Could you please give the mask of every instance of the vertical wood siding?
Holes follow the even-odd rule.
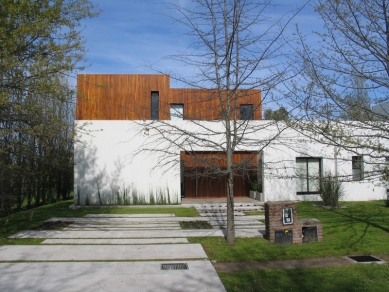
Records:
[[[184,164],[184,182],[185,198],[221,198],[226,197],[227,189],[227,179],[225,175],[221,175],[216,172],[226,168],[226,157],[225,153],[213,152],[196,153],[195,155],[185,152],[181,152],[181,159]],[[237,170],[237,174],[234,178],[234,197],[246,197],[249,195],[250,185],[250,177],[256,179],[258,167],[258,156],[256,153],[248,152],[236,152],[233,156],[233,164],[235,165],[244,164],[244,168]],[[246,161],[246,163],[241,162]]]
[[[170,82],[170,78],[166,75],[135,75],[125,74],[121,75],[109,74],[78,74],[77,91],[78,91],[76,117],[79,120],[133,120],[150,119],[151,113],[151,91],[158,91],[160,96],[160,104],[161,98],[169,96]]]
[[[221,118],[221,114],[220,99],[216,90],[175,88],[170,89],[170,77],[166,75],[117,74],[78,74],[77,89],[78,91],[76,117],[79,120],[138,120],[151,118],[151,91],[159,91],[159,119],[164,120],[170,120],[170,104],[184,104],[184,119],[217,120]],[[254,111],[254,119],[258,120],[262,119],[261,95],[260,90],[247,90],[239,92],[239,100],[236,106],[236,112],[239,119],[240,108],[240,104],[252,104]]]

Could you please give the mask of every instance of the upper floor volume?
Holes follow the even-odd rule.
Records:
[[[79,74],[77,81],[77,101],[76,120],[83,120],[186,120],[190,119],[203,120],[220,120],[223,116],[223,109],[227,107],[226,92],[213,89],[177,88],[170,88],[170,79],[169,75],[155,74],[148,75],[142,74]],[[235,114],[238,119],[245,120],[262,120],[261,91],[257,89],[240,90],[231,93],[232,99],[230,103],[230,112],[231,120]]]

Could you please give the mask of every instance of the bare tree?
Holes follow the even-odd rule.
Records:
[[[373,111],[370,106],[370,100],[376,104],[387,101],[389,96],[389,1],[385,0],[318,0],[312,2],[324,25],[324,30],[315,33],[319,40],[318,45],[308,45],[310,35],[305,36],[299,31],[301,47],[298,51],[299,60],[293,59],[293,63],[299,65],[295,70],[301,74],[299,81],[294,85],[293,100],[300,104],[300,114],[307,122],[298,124],[297,128],[306,133],[314,133],[313,137],[322,143],[326,143],[359,154],[363,152],[377,162],[375,170],[370,176],[380,175],[383,158],[389,154],[388,141],[389,133],[388,114]]]
[[[272,94],[278,84],[290,77],[289,67],[284,66],[282,51],[288,42],[288,37],[284,35],[286,28],[298,11],[294,10],[274,20],[270,15],[277,7],[269,0],[256,1],[244,0],[194,0],[190,1],[171,3],[174,21],[187,29],[188,35],[194,39],[193,45],[183,52],[166,57],[171,60],[180,62],[193,69],[193,76],[178,76],[170,72],[157,72],[170,74],[172,78],[185,84],[192,89],[186,99],[190,103],[196,103],[196,111],[182,113],[181,117],[189,122],[181,124],[161,120],[141,123],[142,131],[151,138],[140,150],[155,152],[154,144],[164,145],[159,152],[159,165],[173,165],[172,157],[177,157],[177,151],[186,152],[185,161],[194,170],[185,174],[199,178],[210,177],[216,179],[222,177],[226,178],[227,212],[227,242],[233,244],[235,239],[234,214],[234,177],[241,176],[248,177],[258,168],[256,158],[263,148],[280,135],[286,127],[282,124],[278,125],[278,132],[271,134],[265,134],[259,137],[256,133],[275,123],[255,123],[250,119],[262,119],[262,107],[265,102],[271,100]],[[234,155],[244,150],[248,156],[240,159],[234,159]]]

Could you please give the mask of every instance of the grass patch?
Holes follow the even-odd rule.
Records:
[[[56,221],[54,222],[43,222],[37,226],[30,227],[29,230],[62,230],[74,222],[66,222],[60,221]]]
[[[179,223],[182,229],[213,229],[212,225],[211,225],[206,221],[183,221]]]
[[[69,200],[49,205],[42,206],[37,208],[12,214],[6,217],[0,219],[0,245],[15,244],[40,244],[43,240],[33,240],[27,239],[23,240],[7,239],[7,237],[21,230],[28,230],[41,224],[45,221],[53,217],[82,217],[88,214],[167,214],[174,214],[178,217],[195,217],[199,215],[195,208],[127,208],[116,209],[112,208],[102,209],[84,209],[70,210],[69,207],[73,202],[73,200]]]
[[[313,291],[317,292],[338,291],[348,292],[359,291],[376,292],[387,291],[389,283],[388,279],[389,271],[389,265],[381,265],[374,264],[370,265],[349,265],[337,267],[314,268],[300,269],[278,269],[256,270],[241,271],[232,273],[218,273],[227,291],[285,291],[308,292]]]
[[[244,214],[249,216],[252,215],[265,215],[265,212],[263,211],[245,211]]]
[[[210,259],[220,262],[230,262],[297,259],[320,257],[352,255],[379,255],[388,253],[389,231],[389,208],[386,208],[382,201],[370,201],[368,202],[353,202],[341,203],[349,208],[342,209],[326,209],[314,207],[311,202],[301,202],[296,205],[298,218],[316,218],[322,221],[323,225],[323,241],[306,244],[294,245],[286,245],[270,244],[267,240],[260,238],[237,238],[234,245],[228,245],[224,238],[206,238],[202,237],[194,238],[188,238],[191,243],[201,243]]]

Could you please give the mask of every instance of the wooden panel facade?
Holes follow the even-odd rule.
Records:
[[[184,104],[184,119],[216,120],[222,119],[222,112],[221,99],[226,99],[225,95],[221,98],[220,98],[217,90],[205,89],[194,89],[172,88],[169,103]],[[262,120],[261,95],[260,90],[243,90],[238,93],[237,104],[233,107],[235,107],[238,119],[239,119],[240,109],[240,105],[245,104],[249,104],[253,105],[253,120]],[[231,114],[231,119],[233,118],[233,114]]]
[[[220,99],[216,90],[175,88],[170,88],[170,76],[158,74],[153,75],[131,74],[78,74],[77,88],[78,92],[77,101],[76,119],[81,120],[132,120],[151,119],[151,92],[159,92],[159,119],[164,120],[170,120],[170,104],[183,104],[184,108],[184,119],[216,120],[220,119],[221,115]],[[260,90],[245,90],[239,92],[239,98],[235,108],[239,119],[239,109],[241,104],[249,104],[253,105],[253,120],[262,120],[261,95]]]
[[[226,155],[222,153],[212,152],[196,153],[195,155],[185,152],[181,152],[181,157],[184,167],[184,192],[185,198],[222,198],[226,197],[227,189],[227,180],[226,176],[218,174],[218,170],[222,170],[226,168]],[[234,197],[246,197],[249,195],[251,179],[256,179],[258,168],[258,156],[256,153],[248,152],[238,152],[233,154],[233,163],[236,167],[239,164],[245,164],[244,171],[241,169],[236,170],[238,174],[234,177]]]
[[[151,92],[158,91],[160,96],[164,97],[169,95],[170,85],[170,76],[164,75],[101,74],[78,74],[77,88],[78,92],[77,103],[76,119],[81,120],[133,120],[150,119],[151,115]]]

